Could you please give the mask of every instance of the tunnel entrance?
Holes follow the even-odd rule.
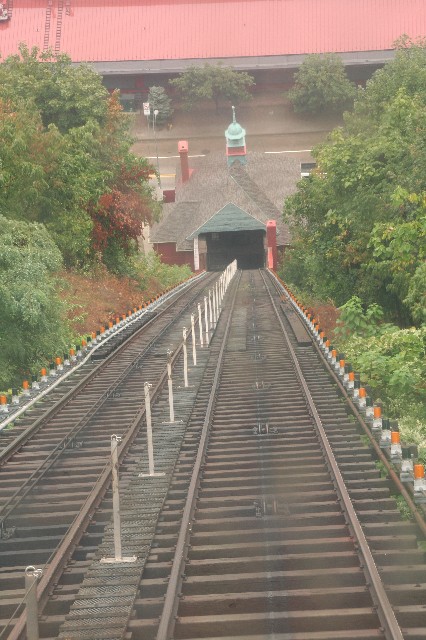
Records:
[[[207,253],[206,258],[206,267],[208,271],[218,271],[222,270],[236,258],[239,269],[251,269],[264,268],[265,264],[265,252],[264,245],[265,231],[261,230],[242,230],[237,231],[205,233],[205,237]]]

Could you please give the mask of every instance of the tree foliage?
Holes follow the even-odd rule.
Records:
[[[141,230],[143,222],[150,221],[158,209],[149,185],[150,166],[146,160],[133,155],[130,150],[132,141],[129,135],[129,120],[122,111],[117,92],[109,96],[97,74],[85,67],[73,67],[68,57],[47,52],[40,54],[36,48],[30,52],[22,45],[19,55],[8,58],[0,65],[0,139],[4,142],[0,147],[0,213],[7,217],[44,223],[62,252],[66,266],[84,266],[96,259],[102,259],[110,243],[126,253],[137,245],[132,241]]]
[[[56,283],[54,275],[62,263],[61,255],[43,225],[10,220],[0,215],[0,314],[1,320],[0,343],[0,388],[6,388],[12,381],[20,385],[24,376],[28,376],[28,367],[30,362],[35,374],[40,366],[46,365],[46,359],[64,351],[71,338],[64,319],[64,307],[56,292]]]
[[[288,97],[296,112],[315,114],[326,111],[340,112],[352,105],[356,92],[354,84],[350,82],[347,77],[344,65],[340,57],[335,54],[312,54],[307,56],[295,75],[295,85],[288,93]]]
[[[425,318],[426,194],[426,49],[419,44],[405,45],[397,51],[395,59],[374,75],[365,89],[359,91],[354,110],[345,116],[345,126],[332,132],[327,142],[314,150],[317,168],[313,175],[300,183],[298,192],[286,201],[285,216],[292,229],[293,249],[286,267],[286,278],[310,290],[321,299],[331,298],[340,306],[354,295],[359,296],[365,304],[378,303],[384,308],[387,316],[401,323],[423,322]]]
[[[150,107],[150,114],[149,118],[151,125],[154,119],[154,110],[158,110],[158,114],[155,120],[156,125],[161,126],[170,121],[173,113],[173,110],[171,106],[171,100],[162,86],[153,86],[149,88],[148,96],[148,100]]]
[[[245,72],[241,72],[235,71],[230,67],[219,65],[212,65],[207,63],[200,67],[194,66],[190,67],[177,78],[170,81],[170,84],[176,88],[181,95],[186,108],[191,109],[198,103],[205,100],[213,100],[217,111],[221,100],[225,100],[233,104],[238,104],[251,98],[250,89],[255,84],[252,76]]]
[[[7,57],[0,66],[0,97],[26,104],[29,109],[40,113],[44,126],[55,124],[62,133],[74,127],[80,127],[92,119],[102,125],[106,117],[108,92],[102,84],[99,75],[85,65],[73,66],[70,58],[65,54],[56,54],[49,50],[41,52],[35,47],[30,50],[22,43],[19,48],[19,54]]]

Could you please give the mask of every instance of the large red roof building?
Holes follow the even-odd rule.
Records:
[[[103,74],[173,73],[201,60],[223,60],[238,69],[296,68],[304,55],[310,53],[339,52],[348,64],[382,63],[390,57],[394,41],[404,33],[413,38],[426,36],[426,0],[0,0],[8,12],[8,19],[0,22],[0,55],[4,57],[17,52],[19,43],[68,53],[75,62],[89,61]]]

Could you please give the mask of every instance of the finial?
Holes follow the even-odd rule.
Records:
[[[235,106],[232,106],[233,114],[233,123],[236,123],[236,117],[235,110]]]

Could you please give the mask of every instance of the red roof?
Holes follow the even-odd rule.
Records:
[[[42,49],[47,45],[58,51],[67,52],[74,61],[103,61],[166,60],[286,55],[325,52],[379,51],[392,49],[393,41],[405,33],[412,37],[426,36],[426,0],[53,0],[50,24],[46,21],[48,0],[13,0],[12,16],[8,22],[0,22],[0,52],[3,57],[16,52],[19,42],[25,42],[30,46],[36,45]]]

